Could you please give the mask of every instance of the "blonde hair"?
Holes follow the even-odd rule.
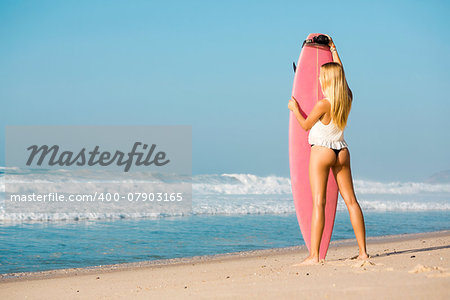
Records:
[[[342,66],[339,63],[331,62],[321,66],[320,71],[320,82],[325,96],[330,100],[331,106],[331,118],[338,128],[342,130],[346,127],[348,116],[351,108],[352,100],[349,94],[350,92]]]

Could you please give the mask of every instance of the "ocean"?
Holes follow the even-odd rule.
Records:
[[[131,214],[120,212],[37,213],[33,211],[22,213],[14,213],[5,208],[5,176],[3,167],[0,177],[0,274],[93,266],[131,262],[234,252],[241,251],[304,245],[295,214],[289,178],[276,176],[259,176],[251,174],[216,174],[194,175],[192,179],[192,210],[185,212],[178,211],[158,213],[135,212]],[[354,183],[357,197],[364,214],[367,236],[377,236],[445,230],[450,229],[450,183],[434,180],[423,182],[382,182],[356,179]],[[335,224],[332,240],[355,238],[344,201],[339,197]],[[66,173],[57,170],[38,173],[40,178],[58,178],[62,181],[66,180]],[[29,172],[17,171],[12,178],[19,181],[29,176]],[[358,249],[355,241],[355,256]],[[170,178],[175,181],[180,179]]]

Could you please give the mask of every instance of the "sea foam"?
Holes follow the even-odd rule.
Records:
[[[209,174],[195,175],[189,178],[164,174],[142,175],[138,174],[132,179],[143,184],[149,184],[164,182],[190,181],[192,185],[192,210],[188,215],[231,215],[254,214],[282,214],[295,213],[290,178],[272,175],[268,176],[260,176],[252,174],[237,174]],[[413,211],[450,210],[450,184],[442,183],[414,182],[385,182],[355,179],[354,183],[355,191],[359,202],[363,210],[388,211]],[[15,182],[28,182],[31,190],[35,189],[39,190],[39,186],[48,182],[60,182],[66,184],[69,180],[76,190],[82,188],[87,192],[95,192],[96,185],[106,181],[120,183],[129,182],[129,179],[124,179],[118,174],[105,174],[99,171],[93,172],[83,171],[74,176],[72,172],[57,170],[39,171],[39,176],[33,171],[1,168],[1,172],[8,172],[8,181]],[[110,212],[106,213],[93,212],[73,213],[42,213],[30,212],[21,214],[8,212],[1,201],[5,201],[5,176],[0,174],[0,222],[54,221],[65,220],[90,220],[128,218],[134,219],[143,218],[156,218],[187,215],[177,211],[160,213],[143,212],[121,213]],[[347,210],[343,199],[339,197],[338,210]]]

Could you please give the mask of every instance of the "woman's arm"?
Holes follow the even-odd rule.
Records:
[[[339,56],[335,46],[334,42],[330,36],[329,35],[325,35],[329,38],[329,42],[328,45],[332,54],[333,62],[339,63],[342,67],[342,63]]]
[[[326,100],[322,100],[318,101],[307,118],[304,118],[300,111],[300,109],[296,99],[292,96],[292,97],[289,101],[288,108],[293,112],[295,116],[302,128],[306,131],[310,130],[315,123],[319,120],[322,115],[326,112],[329,104],[327,104]]]
[[[342,63],[335,46],[334,42],[330,36],[329,35],[325,35],[329,38],[329,44],[330,50],[332,54],[333,62],[339,63],[342,67],[343,69],[343,67]],[[353,99],[353,95],[351,90],[348,86],[348,82],[347,85],[347,86],[350,99]]]

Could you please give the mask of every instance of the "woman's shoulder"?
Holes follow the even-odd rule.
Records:
[[[331,103],[327,98],[323,98],[323,99],[318,100],[317,105],[320,109],[323,114],[325,115],[329,115],[331,110]]]

